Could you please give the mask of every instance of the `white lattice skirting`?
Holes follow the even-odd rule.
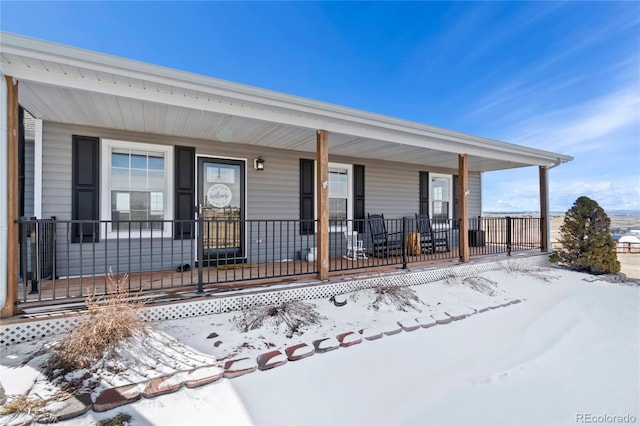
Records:
[[[240,310],[250,307],[264,305],[273,305],[289,301],[327,298],[331,296],[383,285],[415,286],[439,281],[447,278],[472,276],[485,272],[502,269],[509,262],[517,262],[518,267],[548,266],[548,254],[538,255],[491,262],[459,265],[435,269],[412,270],[380,274],[376,276],[357,277],[335,282],[300,285],[293,284],[289,287],[248,291],[226,296],[210,295],[194,299],[143,308],[143,315],[146,321],[158,321],[194,317]],[[78,322],[78,314],[54,319],[35,319],[19,323],[0,326],[0,348],[19,343],[32,341],[70,330]]]

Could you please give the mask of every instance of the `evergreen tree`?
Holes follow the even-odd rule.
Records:
[[[621,269],[615,250],[615,243],[610,232],[610,220],[604,210],[599,206],[597,202],[585,196],[580,196],[566,213],[563,224],[560,229],[560,236],[559,241],[562,245],[562,250],[555,253],[552,259],[557,261],[575,270],[584,271],[594,274],[618,273]]]

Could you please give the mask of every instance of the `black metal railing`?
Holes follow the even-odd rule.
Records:
[[[42,220],[21,218],[19,222],[20,231],[20,275],[23,286],[19,299],[21,303],[36,302],[40,303],[65,299],[83,299],[88,295],[113,293],[107,277],[110,273],[115,277],[129,276],[124,287],[133,293],[142,290],[166,290],[195,285],[201,291],[204,285],[317,273],[317,263],[313,253],[315,249],[315,234],[302,235],[300,231],[301,223],[313,230],[315,221],[285,220],[248,220],[202,219],[190,221],[104,221]]]
[[[530,250],[534,249],[541,248],[541,232],[542,218],[538,217],[526,217],[496,216],[482,217],[480,216],[469,220],[469,243],[471,255],[475,255],[498,254],[505,253],[509,255],[513,252]]]
[[[421,220],[414,217],[407,217],[395,219],[380,219],[375,222],[366,219],[345,221],[341,227],[330,226],[330,272],[369,268],[391,265],[400,265],[404,268],[413,263],[451,259],[457,258],[458,236],[457,222],[453,220]]]
[[[118,278],[128,273],[128,281],[124,285],[130,292],[145,291],[162,291],[191,286],[202,292],[205,286],[261,279],[276,279],[318,273],[316,235],[317,221],[283,220],[247,220],[212,218],[172,221],[82,221],[22,218],[20,222],[20,275],[23,285],[19,303],[57,303],[61,300],[83,299],[89,295],[113,292],[106,277],[111,273]],[[405,217],[378,221],[352,220],[329,223],[329,272],[335,272],[389,266],[403,267],[422,262],[449,260],[459,258],[459,222],[455,220],[427,220]],[[540,218],[479,217],[469,222],[470,255],[508,253],[540,247]]]

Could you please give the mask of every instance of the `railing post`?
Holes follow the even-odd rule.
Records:
[[[31,255],[31,287],[30,294],[38,294],[38,282],[40,278],[40,268],[41,248],[39,230],[39,223],[35,217],[31,217],[33,221],[30,227]]]
[[[506,218],[506,233],[507,255],[511,257],[512,243],[512,219],[509,215]]]
[[[26,301],[27,272],[28,268],[27,253],[27,244],[29,232],[28,233],[29,222],[27,222],[25,217],[20,217],[18,222],[19,226],[20,244],[20,273],[22,277],[24,288],[25,293],[24,298]]]
[[[198,227],[197,242],[198,270],[198,280],[197,284],[198,288],[196,294],[204,294],[203,287],[203,271],[204,251],[203,247],[204,239],[203,232],[204,234],[204,226],[201,209],[198,213]]]
[[[407,251],[406,242],[407,236],[406,217],[403,217],[402,222],[402,239],[401,243],[402,251],[402,269],[407,269]]]

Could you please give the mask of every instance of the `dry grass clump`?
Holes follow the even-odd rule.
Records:
[[[510,274],[515,275],[516,277],[520,274],[533,278],[540,281],[546,282],[550,282],[554,279],[557,279],[558,277],[540,268],[528,265],[517,259],[513,259],[506,262],[507,263],[502,263],[504,270]]]
[[[107,277],[111,294],[103,296],[89,296],[86,301],[87,311],[83,315],[78,324],[68,335],[53,345],[51,354],[45,367],[50,376],[55,372],[63,375],[69,372],[90,367],[104,357],[112,356],[119,344],[129,338],[137,334],[147,335],[148,327],[139,314],[139,309],[145,302],[133,299],[127,289],[128,274],[116,279],[110,271]]]
[[[418,306],[420,304],[424,304],[413,289],[409,287],[403,287],[396,285],[389,285],[385,286],[380,286],[373,289],[372,299],[367,307],[374,310],[379,310],[381,306],[393,306],[398,310],[406,312],[412,310],[421,311]],[[352,299],[356,302],[359,292],[357,292],[352,295]]]
[[[11,400],[0,406],[0,415],[4,416],[26,414],[34,417],[40,423],[48,423],[55,422],[56,418],[49,412],[45,408],[50,402],[66,400],[71,396],[68,392],[63,391],[59,391],[47,398],[43,398],[39,396],[31,396],[26,394],[10,397]]]
[[[490,296],[495,296],[497,293],[497,282],[480,276],[476,276],[474,277],[467,277],[462,280],[462,284],[467,286],[474,290]]]
[[[49,401],[41,398],[31,398],[27,395],[17,395],[0,407],[0,415],[7,415],[23,413],[34,415],[39,414]]]
[[[259,306],[250,308],[243,311],[240,318],[233,317],[239,328],[244,332],[260,328],[266,325],[271,325],[278,329],[283,323],[286,327],[286,336],[291,338],[294,333],[299,332],[301,327],[315,324],[319,324],[324,317],[315,311],[315,305],[298,301],[292,301],[273,306]]]

